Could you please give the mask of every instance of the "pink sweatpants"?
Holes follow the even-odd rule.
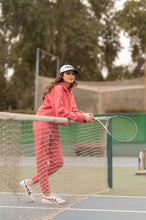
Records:
[[[60,140],[60,134],[59,136],[58,126],[52,123],[38,122],[34,122],[33,127],[34,134],[35,138],[35,150],[36,158],[37,170],[37,174],[36,174],[31,178],[34,182],[35,183],[39,182],[43,193],[50,193],[50,187],[48,177],[49,176],[56,172],[58,169],[62,167],[64,162],[62,152]]]

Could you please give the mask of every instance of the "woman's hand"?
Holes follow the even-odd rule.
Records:
[[[89,123],[91,123],[95,122],[95,118],[92,113],[84,113],[84,120]]]

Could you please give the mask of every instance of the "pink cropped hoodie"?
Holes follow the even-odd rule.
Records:
[[[76,103],[74,97],[72,93],[72,88],[69,88],[69,89],[65,86],[64,82],[61,82],[53,88],[51,92],[46,95],[43,103],[38,110],[37,115],[49,116],[58,117],[62,117],[67,118],[74,121],[79,122],[84,122],[84,113],[82,112],[77,112],[77,108]]]

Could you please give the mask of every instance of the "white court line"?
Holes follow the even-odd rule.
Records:
[[[142,199],[146,199],[146,196],[126,196],[122,195],[124,196],[114,195],[115,196],[109,195],[88,195],[88,198],[93,197],[98,197],[96,198],[100,197],[107,198],[105,197],[110,198],[135,198]],[[8,195],[6,194],[11,195],[15,195],[13,196],[22,195],[26,195],[26,193],[17,193],[17,195],[13,194],[15,193],[7,192],[0,192],[0,195],[5,195],[3,194]],[[70,194],[58,194],[61,196],[87,196],[83,194],[76,194],[78,195]],[[35,193],[35,195],[42,195],[42,193]]]
[[[125,198],[134,199],[132,198],[141,199],[146,199],[146,196],[126,196],[122,195],[124,196],[114,195],[115,196],[109,195],[88,195],[88,198],[94,197],[101,198]],[[23,196],[21,195],[26,195],[26,193],[17,193],[17,195],[12,194],[14,193],[8,192],[0,192],[0,195],[12,195],[16,196],[18,195]],[[58,194],[61,196],[87,196],[83,194],[76,194],[78,195],[70,194]],[[35,193],[36,197],[38,195],[40,195],[41,197],[42,193]]]
[[[12,209],[39,209],[46,210],[50,209],[51,210],[56,208],[59,209],[64,210],[64,208],[60,208],[56,206],[51,208],[52,207],[40,207],[42,206],[36,207],[30,207],[16,206],[0,206],[0,209],[3,208],[9,209],[7,208]]]
[[[114,210],[100,209],[81,209],[71,208],[68,210],[75,211],[80,211],[95,212],[110,212],[125,213],[143,213],[141,214],[146,213],[146,211],[142,211],[141,209],[141,211],[131,210]]]
[[[19,206],[0,206],[0,208],[18,209],[30,209],[35,210],[39,209],[46,210],[52,210],[56,208],[60,210],[64,210],[64,209],[72,211],[76,211],[93,212],[104,212],[127,213],[133,213],[146,214],[146,210],[121,210],[115,209],[117,210],[111,209],[90,209],[86,208],[88,209],[83,208],[85,209],[79,208],[72,208],[74,207],[66,209],[65,207],[58,207],[58,205],[54,205],[53,207],[46,207],[38,206],[40,207],[34,206],[29,207]],[[139,199],[146,199],[146,197],[132,196],[120,196],[104,195],[93,195],[88,197],[91,198],[89,197],[106,198],[125,198],[134,199],[132,198]],[[6,194],[10,194],[13,194],[11,193],[6,193]],[[1,193],[0,194],[4,194],[5,192]]]
[[[122,195],[124,196],[114,195],[115,196],[109,195],[91,195],[90,197],[89,195],[89,199],[91,197],[97,197],[110,198],[129,198],[134,199],[132,198],[142,199],[146,199],[146,196],[126,196]]]
[[[110,209],[109,210],[107,209],[87,209],[75,208],[71,208],[66,210],[74,211],[78,211],[91,212],[111,212],[115,213],[113,212],[118,213],[133,213],[146,214],[146,211],[140,210],[142,211],[132,210],[116,210],[112,209],[114,210]],[[0,208],[4,208],[17,209],[36,209],[47,210],[51,210],[55,208],[55,207],[31,207],[15,206],[0,206]],[[66,208],[64,207],[60,208],[56,206],[56,208],[60,210],[64,210]]]

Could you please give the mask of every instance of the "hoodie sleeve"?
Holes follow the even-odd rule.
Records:
[[[64,92],[62,87],[60,86],[56,86],[55,90],[54,99],[55,104],[54,102],[55,107],[54,105],[55,113],[56,117],[64,117],[77,122],[84,122],[84,113],[77,112],[77,110],[75,101],[74,99],[72,109],[70,112],[67,108],[67,106],[64,106],[64,99],[63,92]]]

